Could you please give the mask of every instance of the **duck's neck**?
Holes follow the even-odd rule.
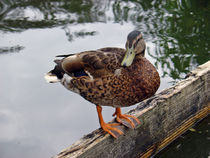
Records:
[[[136,58],[137,56],[140,57],[145,57],[145,50],[141,51],[143,52],[137,52],[136,54]]]
[[[134,61],[137,59],[144,57],[145,57],[145,53],[143,52],[141,53],[136,54]]]

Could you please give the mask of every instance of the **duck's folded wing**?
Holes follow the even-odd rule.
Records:
[[[62,66],[63,68],[68,74],[83,70],[88,74],[88,72],[91,76],[96,77],[100,77],[107,74],[111,74],[115,72],[115,70],[119,68],[124,54],[125,49],[115,48],[104,48],[94,51],[89,51],[83,52],[65,57],[66,58],[62,59]]]

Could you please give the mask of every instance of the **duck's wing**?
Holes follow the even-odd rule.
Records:
[[[64,57],[61,61],[61,65],[64,71],[69,74],[84,70],[84,72],[93,77],[94,78],[101,77],[108,74],[112,75],[115,71],[115,70],[121,68],[120,64],[123,58],[125,51],[124,49],[118,48],[104,48],[94,51],[89,51],[83,52],[76,54],[71,54],[67,56],[65,55],[59,55],[59,57]]]

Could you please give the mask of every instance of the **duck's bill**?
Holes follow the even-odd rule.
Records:
[[[135,54],[132,48],[127,50],[122,62],[121,61],[121,66],[127,67],[131,65],[132,64],[135,57]]]

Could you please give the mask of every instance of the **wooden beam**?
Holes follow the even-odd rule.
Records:
[[[142,124],[138,126],[135,130],[128,129],[124,127],[125,135],[121,136],[116,140],[107,134],[105,134],[100,128],[85,136],[63,151],[53,158],[91,158],[95,157],[99,158],[101,157],[112,158],[119,157],[123,158],[141,157],[148,157],[156,153],[166,146],[197,122],[208,115],[210,112],[210,60],[208,62],[198,67],[187,75],[186,79],[167,89],[140,103],[139,104],[136,109],[132,110],[128,113],[136,116],[141,120]]]

